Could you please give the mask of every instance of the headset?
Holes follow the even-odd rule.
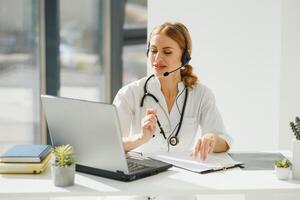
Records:
[[[181,128],[185,110],[188,96],[188,90],[185,86],[185,96],[181,114],[180,119],[177,130],[174,136],[172,136],[172,135],[174,131],[172,132],[168,138],[167,138],[159,120],[157,117],[157,123],[159,127],[161,135],[162,134],[164,138],[164,139],[168,140],[168,143],[173,146],[176,146],[179,142],[178,135]],[[178,29],[178,25],[168,24],[169,25],[174,29],[181,33],[185,41],[185,48],[182,55],[181,60],[181,66],[169,72],[166,72],[163,74],[165,77],[174,72],[178,70],[188,64],[191,59],[190,53],[188,51],[187,39],[183,31],[179,28]],[[147,89],[147,85],[149,80],[154,77],[154,73],[152,75],[148,77],[144,85],[144,94],[142,98],[141,97],[141,102],[140,107],[143,107],[145,98],[147,97],[151,97],[154,101],[160,105],[159,100],[153,94],[149,93]],[[148,57],[149,51],[150,41],[149,43],[148,41],[147,55]]]
[[[181,59],[181,65],[182,63],[181,67],[182,67],[188,64],[191,59],[190,52],[189,54],[188,47],[188,41],[183,31],[179,25],[168,23],[168,26],[172,26],[171,27],[182,35],[185,41],[185,46]],[[150,45],[150,41],[149,40],[147,47],[147,54],[146,52],[147,57],[148,57],[150,49],[149,50]]]

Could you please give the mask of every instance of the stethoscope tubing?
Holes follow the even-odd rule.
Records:
[[[180,131],[182,124],[183,119],[186,107],[187,100],[188,96],[188,90],[186,86],[185,88],[186,92],[185,93],[185,97],[183,105],[182,110],[178,127],[176,132],[174,136],[173,136],[169,139],[170,144],[173,146],[177,145],[178,141],[178,135]],[[147,85],[149,80],[154,77],[154,73],[147,78],[143,88],[144,90],[144,94],[142,98],[141,99],[140,107],[143,107],[145,98],[148,96],[153,98],[157,104],[158,103],[160,106],[159,100],[153,94],[149,93],[147,89]],[[160,133],[163,135],[164,139],[168,139],[167,138],[159,120],[156,115],[157,121],[157,123],[160,129]],[[176,142],[171,142],[174,141]]]

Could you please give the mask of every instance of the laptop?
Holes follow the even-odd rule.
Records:
[[[156,174],[166,170],[173,165],[156,160],[130,157],[126,157],[123,147],[120,125],[116,107],[112,104],[101,103],[83,100],[45,95],[41,95],[42,103],[45,113],[52,145],[57,146],[70,144],[74,147],[76,163],[76,171],[113,179],[124,181],[131,181]]]

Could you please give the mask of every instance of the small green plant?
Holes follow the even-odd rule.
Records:
[[[281,159],[283,160],[276,160],[275,162],[275,166],[278,168],[286,168],[290,167],[291,164],[289,160],[285,159]]]
[[[297,140],[300,140],[300,118],[298,116],[295,118],[295,122],[290,122],[290,126]]]
[[[75,161],[73,157],[74,155],[74,151],[72,146],[68,144],[66,145],[64,145],[55,147],[53,151],[55,156],[55,165],[59,167],[71,166],[72,165],[76,162]]]

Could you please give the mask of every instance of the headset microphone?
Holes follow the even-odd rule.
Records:
[[[182,61],[184,61],[183,65],[177,68],[176,69],[169,72],[166,72],[162,75],[165,77],[174,72],[178,70],[188,64],[191,58],[189,55],[188,58],[184,60]]]
[[[165,75],[165,77],[174,72],[178,70],[184,66],[181,66],[177,68],[176,69],[169,72],[165,72],[163,75],[164,77]]]
[[[172,73],[178,70],[188,64],[189,64],[189,62],[191,59],[191,57],[187,49],[187,44],[184,50],[183,54],[181,58],[181,61],[182,65],[174,70],[173,70],[169,72],[166,72],[162,75],[166,77],[167,76],[171,73]]]

